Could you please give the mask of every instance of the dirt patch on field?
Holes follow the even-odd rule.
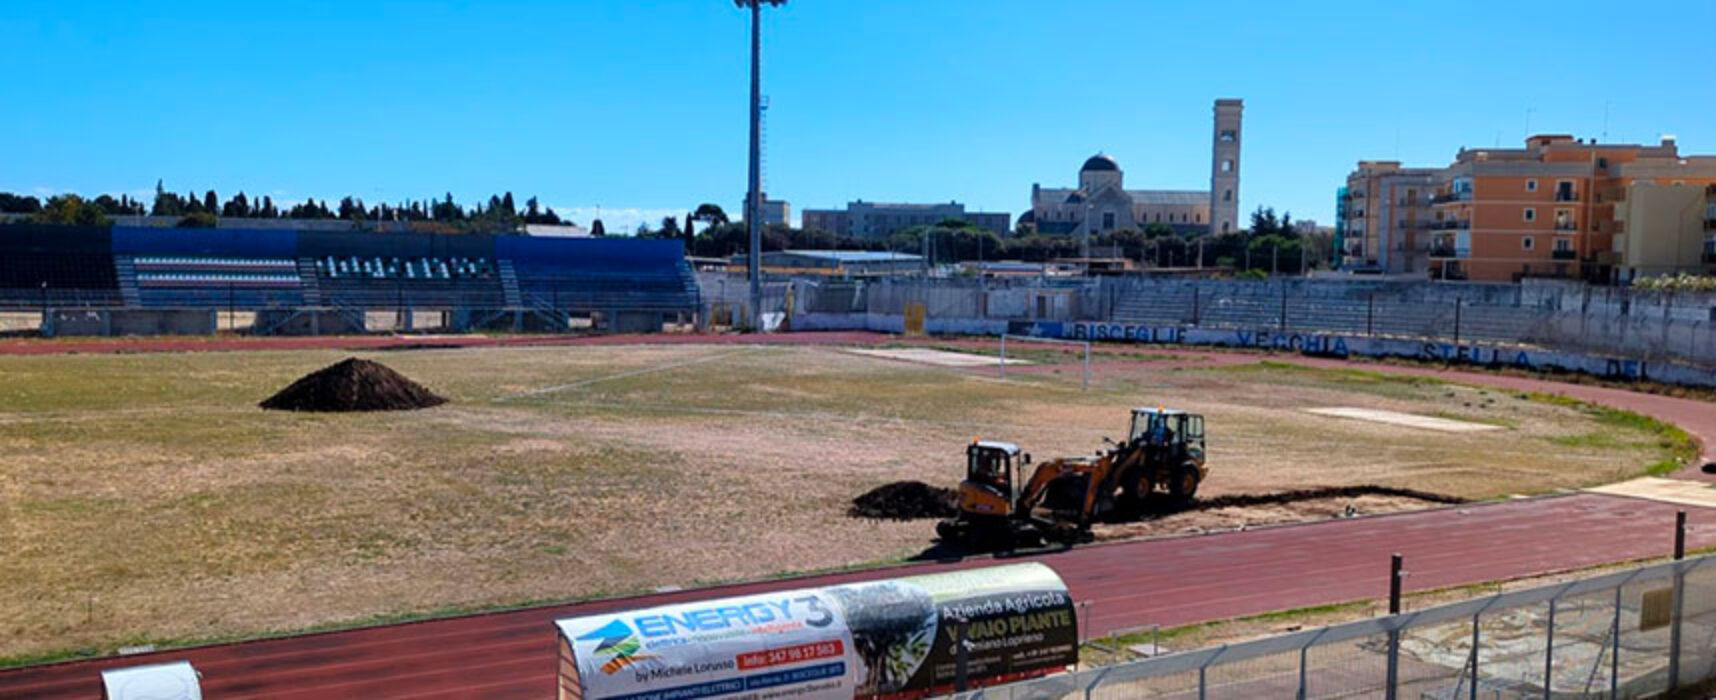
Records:
[[[1186,534],[1245,529],[1250,527],[1408,511],[1467,502],[1462,498],[1416,490],[1370,485],[1294,490],[1254,494],[1231,494],[1200,500],[1186,508],[1178,510],[1159,505],[1147,506],[1144,513],[1119,513],[1094,527],[1093,533],[1098,541],[1176,534]]]
[[[259,404],[263,409],[292,411],[335,412],[406,410],[427,408],[443,404],[446,400],[400,374],[379,363],[355,358],[350,358],[305,376]]]
[[[871,490],[853,499],[849,513],[854,517],[901,520],[950,517],[956,513],[956,492],[951,489],[932,486],[919,481],[902,481],[886,484]]]

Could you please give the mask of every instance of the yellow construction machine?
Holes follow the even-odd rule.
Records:
[[[1039,464],[1027,480],[1021,480],[1024,468],[1031,464],[1031,457],[1013,443],[975,440],[966,449],[967,475],[958,490],[958,515],[938,523],[937,531],[944,541],[972,544],[1009,546],[1047,541],[1074,542],[1088,539],[1091,523],[1119,506],[1138,507],[1153,494],[1164,492],[1178,504],[1189,503],[1207,474],[1203,416],[1163,408],[1134,408],[1128,440],[1118,443],[1104,437],[1110,447],[1091,457],[1061,458]]]

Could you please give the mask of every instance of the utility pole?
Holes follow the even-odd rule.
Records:
[[[744,217],[746,221],[749,235],[748,273],[750,282],[751,320],[752,330],[761,330],[762,294],[760,275],[761,235],[761,195],[760,134],[761,104],[760,73],[760,33],[761,5],[765,2],[776,5],[782,4],[785,0],[736,0],[740,6],[748,6],[751,11],[750,117],[748,191]]]

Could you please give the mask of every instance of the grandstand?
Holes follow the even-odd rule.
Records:
[[[361,320],[365,311],[441,312],[456,331],[492,325],[563,329],[576,317],[588,318],[597,329],[644,330],[691,319],[700,307],[698,286],[678,240],[540,238],[518,235],[450,235],[266,229],[95,228],[13,225],[0,227],[0,311],[143,313],[153,310],[259,311],[257,332],[288,330],[293,315],[335,312]]]

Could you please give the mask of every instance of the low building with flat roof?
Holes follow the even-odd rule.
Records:
[[[759,264],[765,274],[782,275],[812,275],[838,277],[872,277],[921,272],[925,266],[922,256],[884,251],[809,250],[765,251]],[[748,260],[746,253],[732,256],[729,271],[744,274]]]
[[[1004,212],[967,212],[964,205],[956,201],[933,204],[868,202],[861,200],[850,201],[845,209],[807,209],[803,211],[802,227],[807,230],[818,230],[844,236],[875,239],[885,237],[899,231],[918,226],[930,226],[949,219],[964,221],[998,235],[1007,235],[1011,229],[1011,215]]]

